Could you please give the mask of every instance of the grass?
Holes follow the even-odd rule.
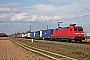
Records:
[[[8,40],[10,38],[8,37],[0,37],[0,40]]]
[[[61,44],[46,43],[46,42],[37,42],[38,44],[45,44],[45,45],[49,45],[49,46],[57,47],[57,48],[61,48],[65,50],[74,51],[74,52],[84,52],[84,53],[87,52],[90,53],[90,49],[89,48],[81,48],[81,47],[77,47],[77,46],[66,46],[66,45],[61,45]],[[74,56],[74,55],[66,52],[56,52],[55,50],[54,52],[61,54],[61,55],[69,56],[70,57],[76,58],[80,60],[87,59],[87,60],[90,60],[90,58],[89,57],[84,57],[84,56]],[[53,50],[52,50],[53,51]]]
[[[32,47],[35,42],[35,44],[41,44],[41,45],[46,45],[51,47],[55,47],[55,48],[61,48],[61,49],[67,50],[67,51],[71,51],[71,52],[84,52],[85,53],[86,52],[90,53],[90,49],[89,48],[81,48],[81,47],[77,47],[77,46],[66,46],[66,45],[62,45],[62,44],[48,43],[48,42],[39,42],[39,41],[34,41],[34,43],[31,43],[32,42],[27,40],[22,43],[28,44],[26,42],[28,42],[29,44],[28,45],[31,45]],[[73,55],[73,54],[71,54],[70,52],[60,52],[60,51],[54,51],[54,50],[51,50],[43,47],[33,46],[42,49],[57,53],[63,55],[81,60],[90,60],[90,56],[89,57],[85,57],[85,56]],[[22,41],[22,39],[13,39],[20,42]],[[30,43],[29,42],[30,42]]]
[[[90,36],[85,36],[86,39],[90,39]]]
[[[35,43],[48,45],[51,46],[59,48],[62,48],[66,50],[79,51],[86,52],[90,52],[90,49],[88,48],[83,48],[76,46],[70,46],[59,44],[52,43],[44,42],[35,42]]]

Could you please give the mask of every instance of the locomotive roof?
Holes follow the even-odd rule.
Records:
[[[56,30],[68,29],[70,27],[58,27]]]
[[[77,24],[70,24],[70,26],[75,26]]]

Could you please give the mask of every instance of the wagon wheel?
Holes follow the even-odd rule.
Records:
[[[72,42],[71,38],[70,40],[69,38],[69,42]]]
[[[76,42],[77,42],[76,38],[75,41]]]
[[[70,39],[68,39],[68,42],[72,42],[72,40]]]
[[[82,39],[80,39],[80,42],[82,42]]]

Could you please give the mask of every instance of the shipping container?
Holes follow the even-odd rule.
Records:
[[[34,33],[34,39],[35,37],[35,31]]]
[[[42,30],[40,30],[40,38],[42,38]]]
[[[21,37],[21,34],[16,34],[16,37],[19,38]]]
[[[46,30],[42,30],[42,36],[43,40],[45,38],[51,38],[52,37],[53,29],[50,29]]]
[[[24,37],[27,37],[27,34],[25,32]]]
[[[22,38],[24,38],[24,33],[22,33]]]
[[[27,37],[30,38],[30,33],[27,33]]]
[[[38,39],[40,38],[40,31],[36,31],[35,34],[35,38]]]
[[[30,38],[34,38],[34,32],[30,32]]]

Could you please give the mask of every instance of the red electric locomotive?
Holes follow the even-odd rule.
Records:
[[[53,35],[53,38],[61,40],[66,40],[70,42],[73,40],[76,42],[78,41],[82,42],[82,40],[85,40],[84,33],[82,26],[74,26],[77,24],[70,24],[70,26],[68,27],[59,27],[58,29],[54,29],[53,32],[52,37]]]

